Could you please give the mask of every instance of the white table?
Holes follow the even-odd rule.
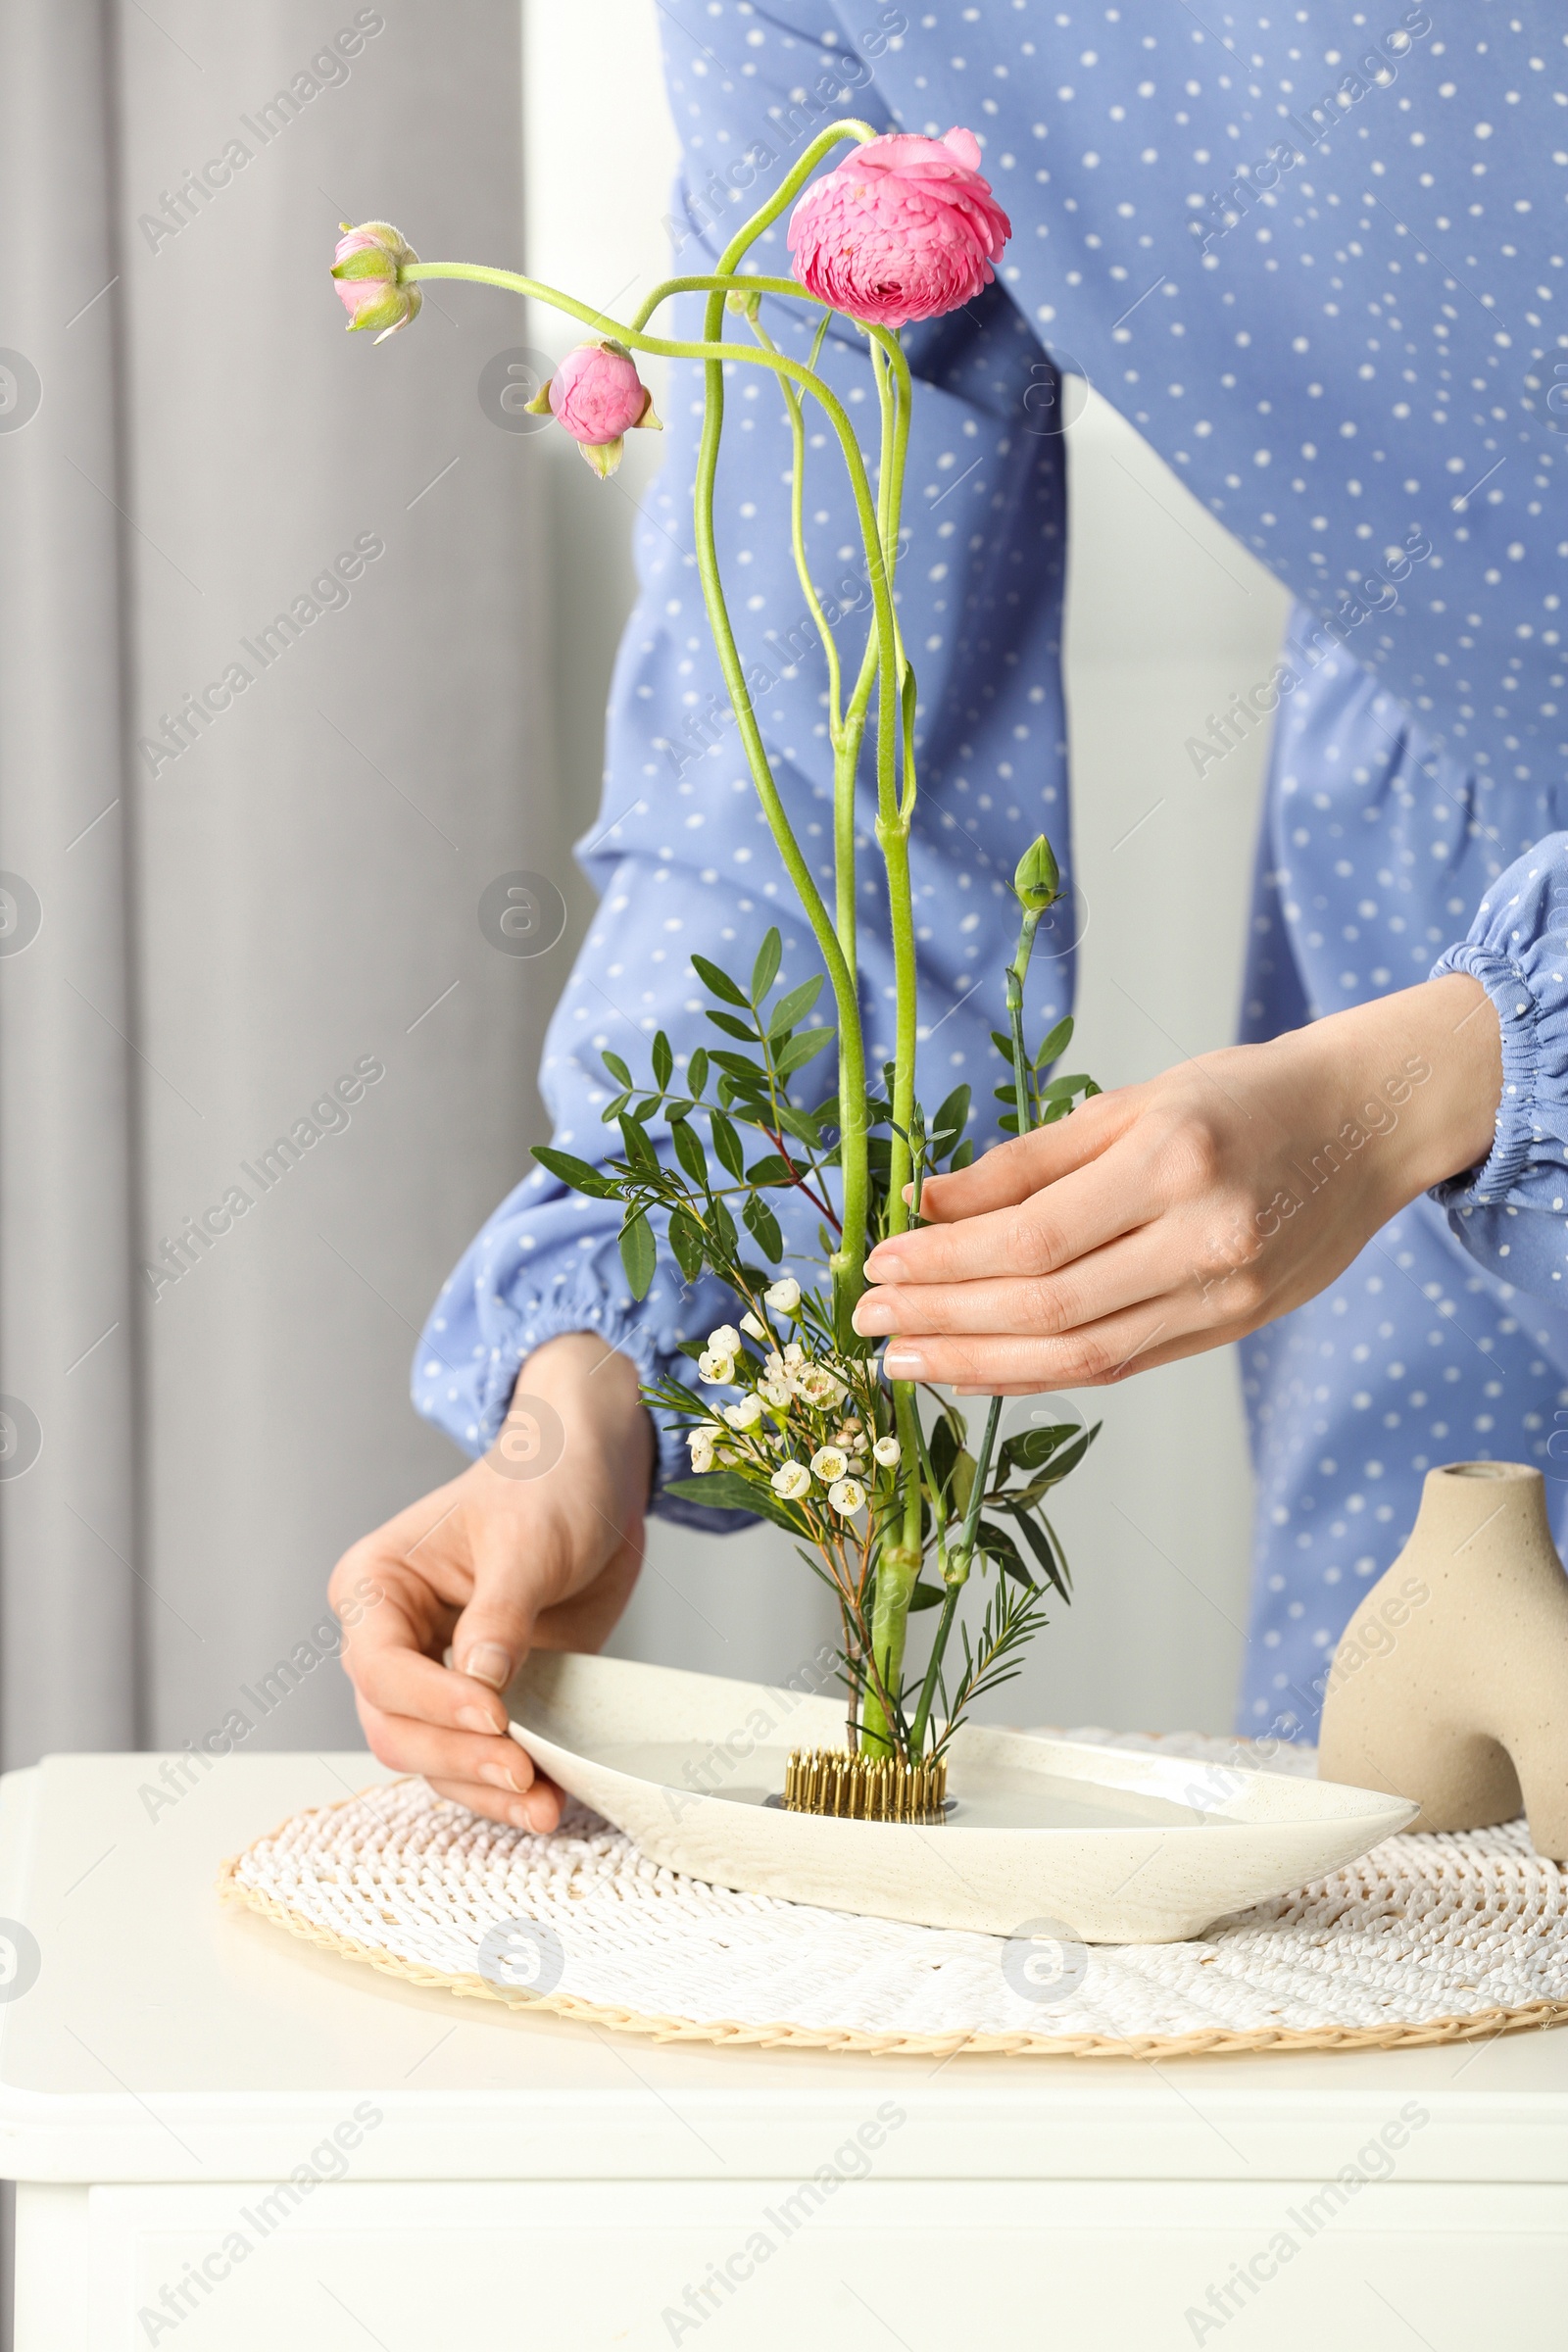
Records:
[[[1198,2343],[1343,2352],[1560,2352],[1568,2336],[1568,2031],[1431,2051],[1170,2062],[868,2059],[666,2046],[425,1990],[320,1953],[215,1898],[218,1862],[290,1812],[385,1777],[366,1756],[238,1756],[219,1762],[154,1820],[138,1794],[163,1758],[63,1756],[0,1782],[0,1916],[28,1927],[42,1954],[36,1983],[0,2008],[0,2171],[19,2179],[17,2352],[118,2352],[159,2343],[186,2352],[426,2352],[479,2345],[556,2352],[650,2352],[679,2342],[710,2352],[970,2352],[988,2335],[1007,2352],[1152,2352]],[[1422,2115],[1380,2181],[1324,2191],[1401,2113]],[[801,2190],[835,2160],[842,2186]],[[302,2167],[320,2184],[280,2190]]]

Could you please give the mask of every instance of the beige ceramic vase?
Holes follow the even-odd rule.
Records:
[[[1426,1477],[1420,1512],[1405,1548],[1355,1610],[1336,1653],[1325,1699],[1319,1749],[1319,1777],[1404,1795],[1422,1807],[1413,1830],[1446,1831],[1492,1826],[1527,1812],[1533,1843],[1542,1855],[1568,1862],[1568,1581],[1551,1539],[1542,1474],[1521,1464],[1469,1461],[1433,1470]]]

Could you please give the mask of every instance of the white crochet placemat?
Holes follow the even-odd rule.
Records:
[[[915,1927],[724,1890],[646,1860],[626,1837],[577,1805],[549,1837],[489,1824],[411,1779],[295,1816],[223,1866],[220,1889],[313,1943],[421,1984],[666,2039],[896,2053],[1161,2057],[1213,2051],[1415,2045],[1471,2038],[1568,2021],[1568,1872],[1534,1852],[1523,1821],[1485,1832],[1396,1837],[1326,1879],[1218,1923],[1198,1940],[1154,1946],[1088,1947]],[[1070,1734],[1217,1763],[1253,1760],[1244,1742],[1186,1734],[1156,1737]],[[1272,1768],[1310,1773],[1312,1751],[1292,1749]]]

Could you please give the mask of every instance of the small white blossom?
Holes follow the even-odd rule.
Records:
[[[810,1485],[810,1473],[805,1464],[793,1459],[784,1464],[771,1475],[770,1484],[773,1491],[787,1500],[800,1499],[808,1493]]]
[[[793,1369],[800,1367],[806,1362],[806,1352],[804,1348],[799,1342],[792,1342],[787,1344],[783,1351],[783,1358],[785,1365]]]
[[[764,1292],[765,1302],[774,1311],[788,1315],[794,1315],[802,1296],[799,1283],[794,1278],[784,1277],[770,1285]]]
[[[735,1380],[735,1361],[733,1351],[718,1350],[710,1348],[699,1357],[698,1368],[700,1380],[707,1385],[733,1385]]]
[[[850,1477],[844,1477],[835,1482],[829,1490],[829,1500],[834,1509],[847,1518],[864,1507],[865,1497],[864,1490],[858,1480]]]
[[[849,1466],[846,1454],[837,1446],[827,1446],[818,1449],[811,1458],[810,1470],[823,1484],[830,1486],[846,1477]]]
[[[709,1334],[708,1347],[710,1351],[736,1357],[741,1353],[741,1341],[740,1334],[733,1325],[721,1325]]]
[[[901,1458],[901,1443],[895,1436],[886,1436],[876,1441],[873,1450],[876,1461],[884,1467],[892,1467],[898,1464]]]
[[[808,1404],[825,1408],[835,1406],[841,1401],[845,1392],[842,1386],[824,1366],[809,1363],[802,1369],[797,1378],[798,1393]]]
[[[748,1429],[761,1419],[762,1405],[756,1394],[748,1394],[737,1403],[723,1408],[724,1418],[731,1427],[738,1430]]]
[[[788,1406],[794,1394],[792,1384],[782,1379],[764,1379],[759,1385],[759,1393],[768,1405],[779,1411],[784,1411]]]
[[[705,1474],[712,1468],[713,1458],[714,1432],[710,1426],[703,1425],[688,1432],[686,1440],[691,1454],[691,1466],[694,1473]]]
[[[742,1317],[740,1329],[759,1342],[767,1342],[770,1336],[765,1325],[753,1313],[749,1311]]]

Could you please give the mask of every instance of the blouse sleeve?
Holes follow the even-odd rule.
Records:
[[[1434,1189],[1454,1233],[1480,1264],[1521,1290],[1561,1302],[1568,1273],[1568,831],[1548,834],[1501,875],[1483,900],[1467,938],[1441,956],[1431,976],[1463,970],[1481,981],[1497,1012],[1501,1036],[1503,1086],[1492,1151],[1482,1164]]]

